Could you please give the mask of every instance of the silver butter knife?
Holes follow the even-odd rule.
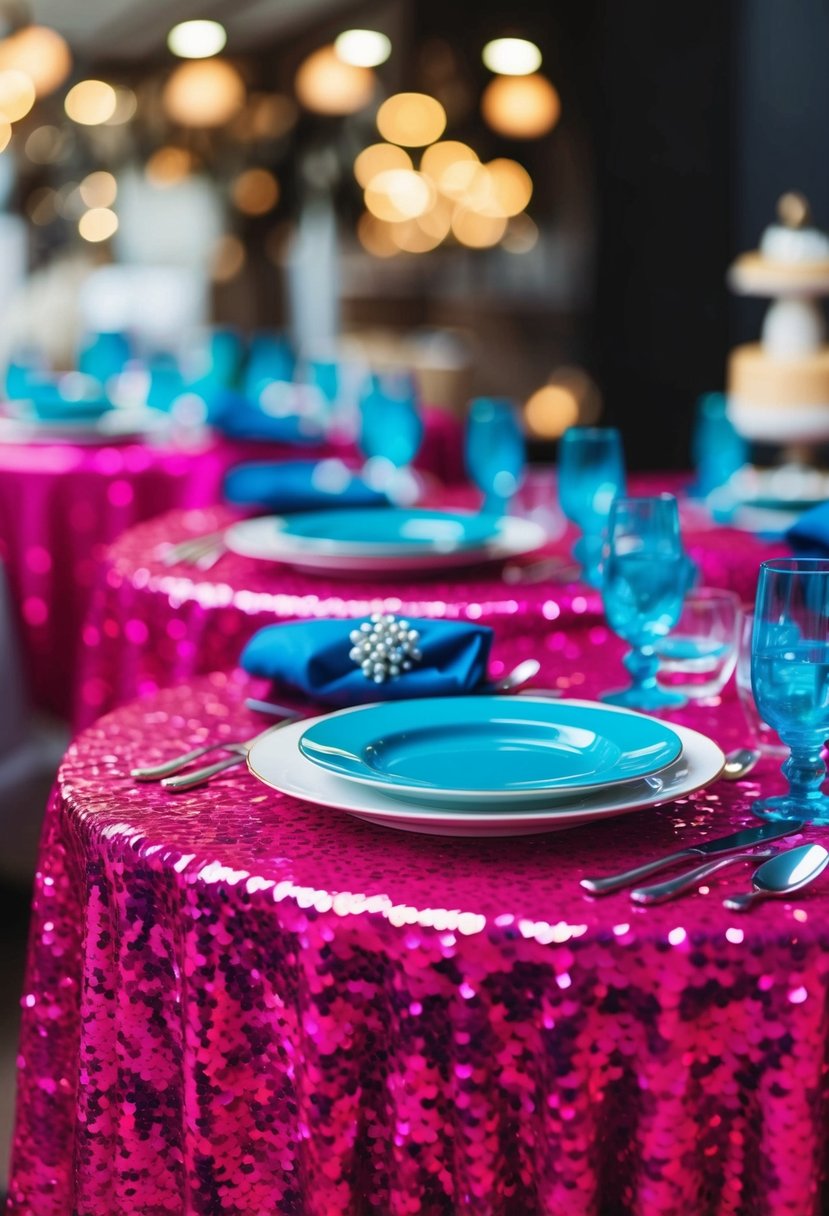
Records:
[[[704,842],[698,845],[687,847],[629,870],[605,877],[586,877],[580,880],[581,887],[593,895],[607,894],[637,883],[641,879],[684,860],[702,856],[716,856],[743,851],[763,842],[771,842],[796,833],[804,826],[800,821],[790,821],[785,823],[768,823],[736,832],[724,837]]]

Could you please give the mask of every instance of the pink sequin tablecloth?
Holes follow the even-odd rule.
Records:
[[[722,893],[746,887],[745,867],[681,902],[637,910],[623,893],[593,901],[577,887],[581,874],[614,870],[749,823],[751,798],[780,784],[768,765],[739,784],[718,783],[673,805],[550,836],[492,841],[454,840],[398,833],[277,795],[238,770],[203,790],[173,797],[129,779],[131,765],[161,760],[208,737],[246,737],[262,726],[243,708],[240,676],[209,676],[117,711],[79,737],[64,761],[48,813],[37,876],[19,1065],[18,1111],[8,1211],[13,1216],[685,1216],[819,1216],[825,1199],[829,977],[829,881],[743,916],[722,908]],[[566,668],[582,674],[588,695],[619,679],[618,649],[600,626],[573,643]],[[731,746],[745,737],[739,710],[730,700],[715,710],[687,710],[682,718]],[[560,673],[561,657],[546,657],[546,681]]]
[[[165,544],[216,531],[236,518],[227,508],[174,512],[130,530],[110,549],[99,573],[99,583],[83,633],[83,658],[78,680],[75,722],[84,727],[105,711],[180,679],[234,665],[246,640],[259,628],[274,621],[320,617],[358,616],[380,609],[414,616],[461,618],[491,625],[499,638],[511,640],[510,658],[520,659],[534,653],[539,635],[568,653],[568,630],[600,621],[601,605],[597,592],[577,582],[506,585],[497,568],[430,578],[375,582],[302,574],[283,566],[228,554],[208,573],[195,573],[192,566],[167,567],[158,556]],[[707,585],[735,589],[744,600],[753,602],[759,562],[782,550],[730,529],[712,528],[702,531],[686,530],[686,545]],[[453,505],[472,505],[471,493],[460,489],[451,496]],[[578,692],[578,672],[573,680],[562,674],[562,687]],[[567,544],[559,541],[557,552],[567,553]],[[652,478],[644,487],[653,493]],[[555,493],[550,479],[549,498]]]
[[[0,558],[6,568],[33,700],[39,706],[68,717],[74,699],[81,627],[87,613],[98,562],[106,546],[133,525],[174,508],[198,508],[219,502],[222,479],[229,467],[243,460],[292,458],[332,452],[333,448],[308,449],[231,441],[215,435],[198,448],[180,449],[137,443],[102,446],[69,444],[0,444]],[[442,479],[457,479],[461,470],[460,423],[442,410],[428,410],[425,441],[417,464]]]

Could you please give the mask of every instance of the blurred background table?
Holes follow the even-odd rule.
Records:
[[[228,469],[243,460],[288,459],[298,456],[296,447],[236,441],[210,432],[197,447],[160,446],[150,442],[98,445],[63,443],[0,444],[0,559],[6,568],[31,698],[36,706],[67,718],[71,708],[81,631],[96,578],[96,565],[107,545],[132,526],[173,508],[188,509],[210,506],[221,500],[221,484]],[[442,480],[457,480],[462,471],[459,422],[443,410],[427,410],[425,437],[417,465]],[[302,448],[304,456],[349,454],[353,449],[340,445]]]
[[[551,836],[490,840],[434,838],[375,827],[268,791],[242,769],[192,793],[176,795],[131,781],[130,766],[159,761],[206,739],[249,737],[263,724],[240,705],[250,683],[237,676],[213,675],[118,710],[81,736],[67,754],[49,810],[38,871],[23,1018],[17,1127],[8,1212],[18,1214],[178,1212],[185,1194],[193,1210],[219,1214],[273,1212],[507,1216],[511,1214],[682,1216],[689,1212],[800,1216],[818,1211],[818,1169],[825,1164],[829,901],[820,887],[741,917],[722,908],[721,894],[746,886],[740,870],[683,902],[636,911],[625,892],[594,901],[577,886],[583,874],[610,872],[749,823],[759,780],[716,784],[675,804]],[[589,697],[620,678],[621,668],[601,637],[582,634],[567,662]],[[714,711],[689,708],[676,719],[711,733],[724,747],[743,742],[745,725],[733,698]],[[540,680],[554,681],[559,661],[550,651]],[[780,778],[765,764],[758,779],[770,790]]]
[[[165,545],[218,530],[239,517],[224,506],[194,511],[174,511],[129,530],[109,549],[102,564],[90,612],[84,628],[76,691],[75,723],[82,726],[120,704],[181,679],[234,665],[245,642],[259,628],[274,621],[321,617],[354,617],[380,610],[415,616],[467,619],[494,627],[498,644],[497,657],[507,666],[525,657],[558,656],[559,686],[579,695],[579,676],[567,676],[573,630],[603,625],[600,595],[577,581],[506,583],[498,567],[415,579],[409,576],[381,581],[305,574],[284,566],[226,553],[210,572],[198,572],[191,566],[167,567],[159,555]],[[753,600],[759,562],[786,549],[731,530],[704,526],[704,514],[689,506],[693,513],[685,530],[685,543],[704,584],[734,590],[747,602]],[[555,509],[556,493],[552,470],[535,470],[529,475],[520,509]],[[639,492],[679,488],[677,478],[644,477],[633,482]],[[473,492],[459,487],[442,496],[454,506],[474,506],[477,500]],[[566,533],[550,544],[549,551],[567,564],[571,534]]]

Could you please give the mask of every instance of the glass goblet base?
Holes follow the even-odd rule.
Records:
[[[822,794],[810,797],[797,797],[788,792],[787,794],[758,799],[751,806],[752,813],[759,818],[776,822],[801,821],[820,826],[829,825],[829,796]]]
[[[642,686],[635,685],[626,689],[607,692],[601,695],[600,700],[608,704],[633,709],[649,710],[681,708],[687,704],[687,697],[677,692],[670,691],[658,685]]]

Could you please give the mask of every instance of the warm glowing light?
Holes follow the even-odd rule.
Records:
[[[386,141],[408,147],[420,147],[435,142],[444,131],[447,119],[443,106],[434,98],[424,93],[399,93],[388,98],[379,108],[376,119],[378,130]]]
[[[547,384],[532,394],[524,405],[524,417],[530,432],[542,438],[558,438],[564,431],[579,421],[579,404],[576,394],[567,386],[559,384]]]
[[[357,236],[364,249],[373,256],[380,258],[386,258],[393,257],[399,252],[399,248],[392,237],[391,226],[366,211],[360,218],[357,225]]]
[[[531,198],[533,186],[529,173],[517,162],[506,158],[499,158],[488,163],[485,167],[487,171],[491,204],[496,213],[508,217],[516,216],[525,209]]]
[[[414,218],[426,212],[433,202],[434,192],[428,180],[415,171],[402,169],[384,170],[371,180],[364,193],[366,209],[380,219],[391,222]]]
[[[321,48],[310,55],[299,68],[295,80],[295,91],[302,105],[313,112],[330,115],[347,115],[358,111],[368,105],[374,95],[375,79],[374,74],[370,69],[345,63],[340,59],[332,45]]]
[[[510,219],[502,241],[502,247],[510,253],[521,254],[531,251],[538,242],[539,234],[538,228],[534,221],[527,215],[518,215]]]
[[[225,29],[219,22],[211,20],[190,20],[175,25],[169,32],[167,39],[167,46],[174,55],[187,59],[203,59],[217,54],[226,46],[227,37]]]
[[[79,187],[80,197],[88,208],[109,208],[114,202],[117,195],[117,183],[115,177],[107,171],[95,171],[83,179]]]
[[[483,47],[482,58],[485,66],[495,73],[510,76],[523,76],[536,72],[542,61],[541,52],[535,44],[525,39],[507,37],[492,40]]]
[[[282,94],[261,94],[251,99],[250,130],[254,137],[265,139],[277,139],[286,134],[295,125],[298,115],[298,109],[293,99]]]
[[[136,113],[138,101],[136,94],[129,88],[117,86],[115,90],[116,100],[115,108],[112,114],[106,121],[106,126],[114,126],[126,124]]]
[[[115,114],[117,100],[116,93],[112,86],[103,81],[91,79],[82,81],[73,86],[66,95],[64,106],[67,116],[76,123],[83,125],[98,125],[106,122]]]
[[[0,113],[0,153],[6,148],[10,141],[12,134],[12,128],[10,122]]]
[[[192,172],[195,162],[193,155],[188,150],[173,146],[162,146],[149,157],[145,167],[145,172],[148,180],[156,187],[165,188],[183,180]]]
[[[481,102],[482,114],[489,126],[499,134],[516,139],[529,139],[538,138],[548,133],[555,125],[560,115],[560,100],[552,84],[543,75],[535,74],[526,76],[499,76],[492,80],[485,90]]]
[[[50,164],[60,159],[64,151],[66,141],[64,135],[58,127],[51,125],[45,125],[36,128],[29,134],[24,145],[25,153],[29,160],[36,164]]]
[[[14,69],[22,72],[30,78],[38,97],[46,96],[60,86],[70,73],[72,65],[71,53],[65,40],[56,30],[38,25],[29,25],[0,42],[0,70]]]
[[[373,68],[385,62],[389,58],[391,51],[391,41],[386,35],[378,31],[362,29],[353,29],[341,33],[336,39],[334,45],[336,53],[341,61],[352,66],[367,68]]]
[[[496,245],[503,235],[506,227],[506,219],[498,216],[489,216],[458,206],[453,214],[451,224],[452,232],[459,243],[471,248],[486,248]]]
[[[78,230],[81,237],[88,242],[95,243],[104,241],[112,237],[118,228],[118,219],[115,213],[107,208],[97,207],[89,210],[82,215],[78,223]]]
[[[478,189],[481,182],[486,187],[487,177],[486,172],[477,160],[467,160],[458,160],[446,168],[441,175],[439,186],[442,192],[451,198],[467,200],[468,195]]]
[[[422,155],[420,169],[434,181],[438,188],[443,188],[443,176],[457,164],[472,163],[478,163],[478,157],[474,150],[462,142],[451,140],[434,143],[425,149]]]
[[[435,238],[437,244],[449,234],[453,209],[452,204],[444,198],[437,196],[431,207],[421,215],[415,218],[415,222],[425,235]]]
[[[42,187],[32,192],[26,203],[26,210],[31,222],[38,226],[44,226],[54,221],[58,215],[56,204],[56,191],[50,187]]]
[[[211,278],[217,282],[228,282],[238,275],[244,266],[246,255],[245,248],[241,240],[234,235],[228,234],[221,237],[214,248],[210,269]]]
[[[412,162],[410,156],[401,148],[393,144],[379,143],[367,146],[356,158],[354,164],[354,175],[359,184],[365,188],[379,174],[387,170],[398,169],[412,169]]]
[[[191,60],[178,66],[168,79],[163,92],[163,104],[169,118],[183,126],[201,128],[211,128],[225,125],[240,111],[245,101],[245,86],[240,74],[230,63],[221,59]]]
[[[35,88],[30,78],[26,73],[16,69],[0,70],[0,113],[11,122],[15,122],[23,118],[31,109],[36,99]]]
[[[234,181],[231,192],[236,207],[245,214],[252,216],[264,215],[275,206],[279,198],[279,187],[276,177],[269,171],[263,168],[252,168],[241,173]]]
[[[442,238],[424,231],[418,220],[410,220],[390,225],[390,233],[393,243],[402,251],[419,254],[431,251],[439,245]]]

